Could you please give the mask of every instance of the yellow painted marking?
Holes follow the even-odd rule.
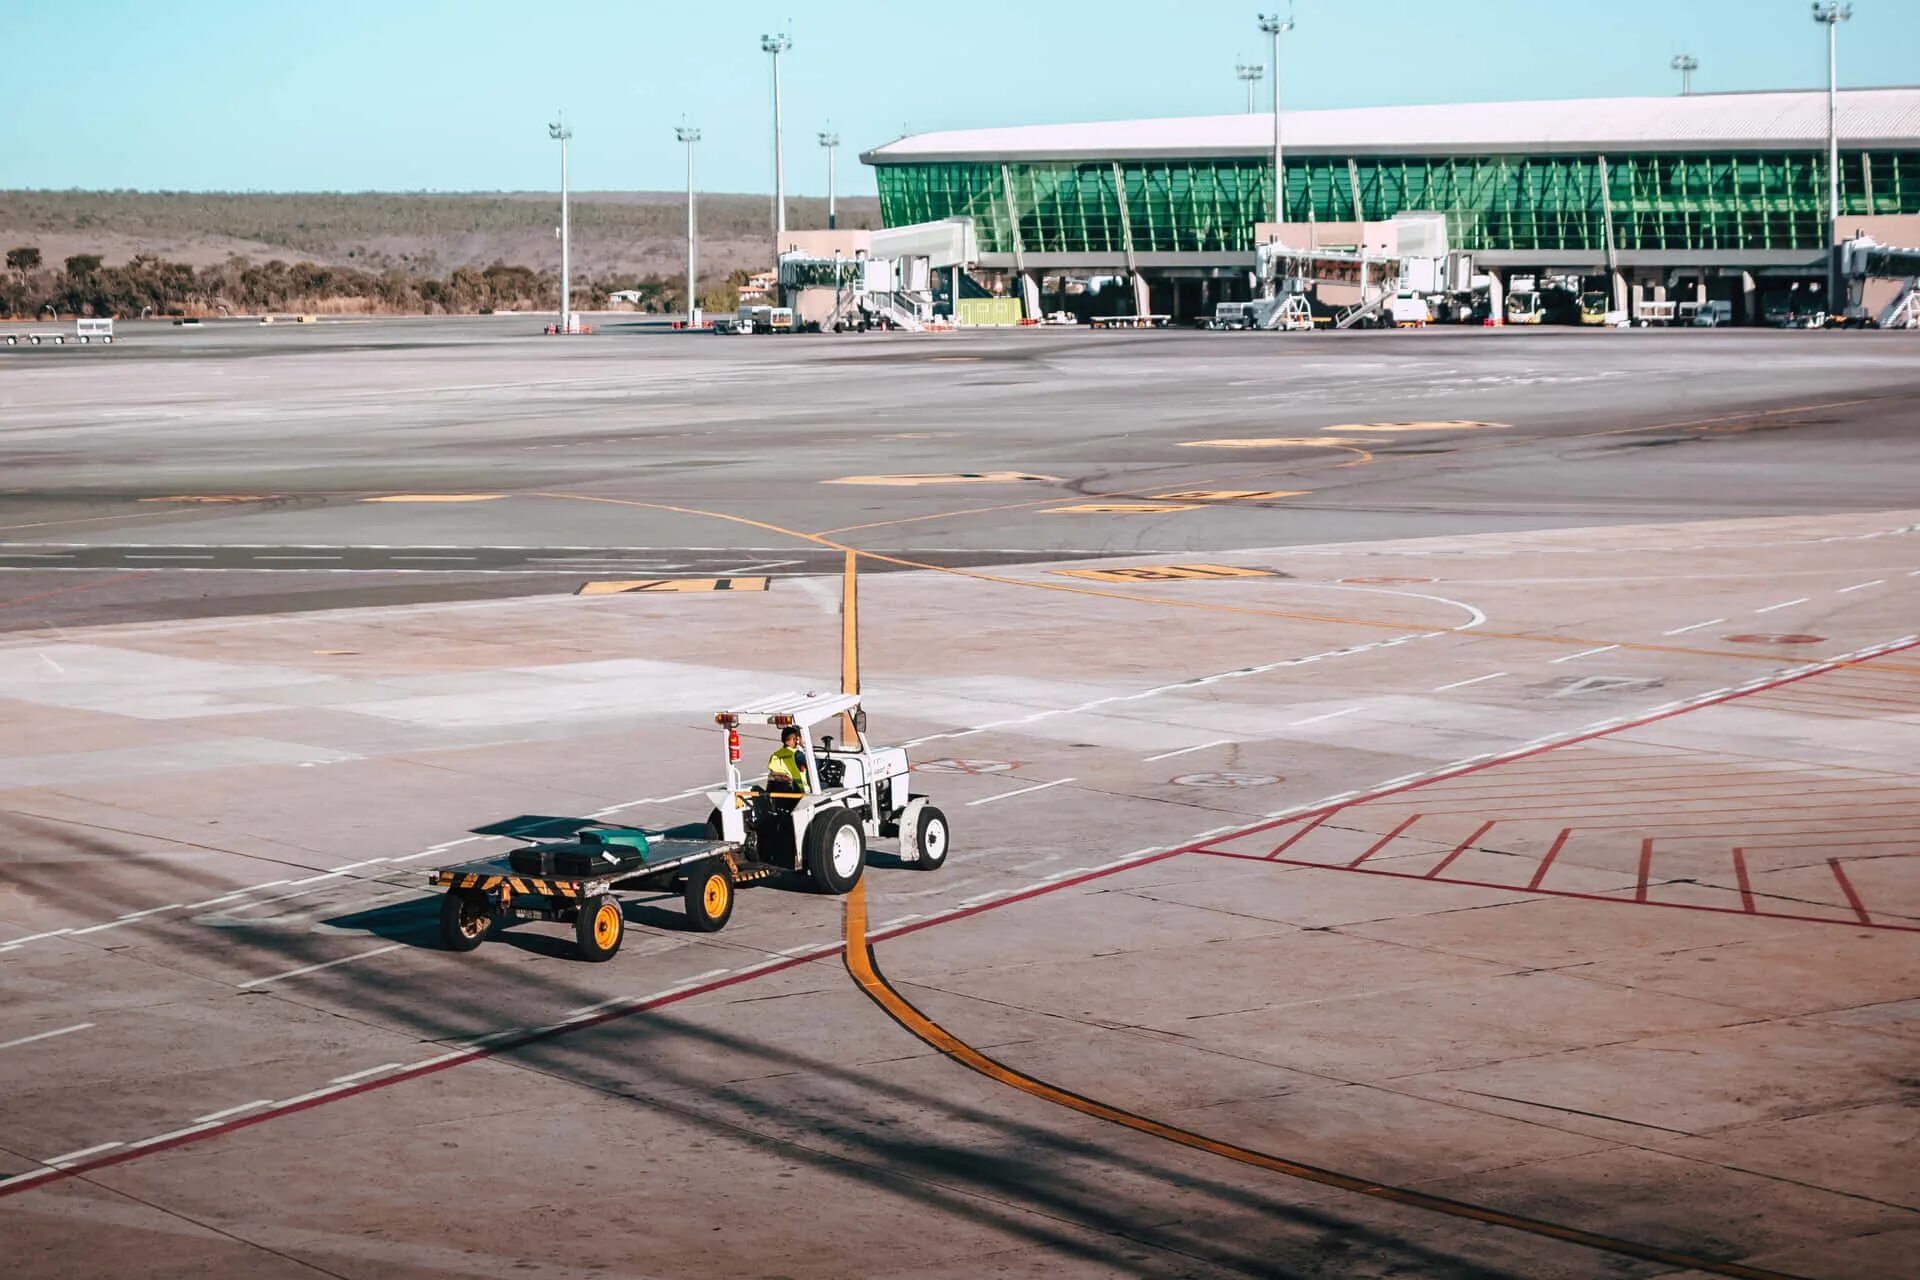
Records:
[[[1150,502],[1094,502],[1067,506],[1044,509],[1043,513],[1124,514],[1161,514],[1201,509],[1197,504],[1189,504]]]
[[[138,499],[142,503],[189,503],[210,504],[255,502],[272,500],[279,495],[234,494],[236,495],[184,495],[164,497],[153,497]]]
[[[863,993],[908,1032],[953,1061],[992,1080],[1063,1108],[1205,1153],[1286,1176],[1425,1211],[1501,1227],[1609,1253],[1659,1262],[1671,1267],[1748,1280],[1804,1280],[1791,1275],[1735,1263],[1715,1261],[1411,1189],[1389,1185],[1225,1142],[1074,1093],[1005,1065],[960,1040],[900,995],[880,972],[867,938],[864,880],[846,896],[844,964]]]
[[[478,502],[497,500],[507,496],[502,494],[404,494],[365,498],[360,501],[372,503],[455,503]]]
[[[1187,565],[1130,566],[1109,568],[1054,570],[1055,574],[1106,582],[1153,582],[1162,581],[1274,577],[1271,571],[1222,565],[1196,564]]]
[[[1427,631],[1426,627],[1394,620],[1236,605],[1164,595],[1142,596],[1104,589],[1009,576],[855,548],[831,538],[732,513],[624,498],[552,491],[538,491],[524,496],[615,505],[700,517],[761,530],[843,552],[852,551],[875,562],[1004,585],[1178,609],[1328,623],[1407,633]],[[1558,634],[1522,633],[1478,629],[1460,634],[1480,639],[1499,639],[1586,649],[1600,643],[1615,643],[1622,651],[1663,653],[1774,662],[1776,656],[1748,651],[1707,649],[1692,646],[1609,640]],[[1872,662],[1880,669],[1904,670],[1908,668],[1879,659],[1821,658],[1810,656],[1805,661],[1831,661],[1844,668]],[[1885,397],[1873,397],[1865,400],[1801,407],[1806,410],[1875,402]],[[1645,431],[1652,428],[1630,428],[1591,434],[1605,435]]]
[[[599,595],[629,593],[696,593],[720,591],[765,591],[769,589],[769,579],[765,577],[736,577],[732,578],[698,578],[676,579],[622,580],[588,582],[576,591],[575,595]]]
[[[1012,471],[994,471],[981,473],[945,473],[856,475],[825,481],[829,484],[899,487],[939,485],[1029,482],[1057,482],[1059,477]]]
[[[860,692],[858,646],[857,588],[857,554],[851,550],[844,555],[843,594],[841,605],[842,630],[841,679],[841,693],[856,695]],[[842,743],[857,741],[854,719],[849,711],[840,715]]]
[[[1265,501],[1305,495],[1312,491],[1228,490],[1197,489],[1151,495],[1154,499],[1169,500],[1214,501]]]

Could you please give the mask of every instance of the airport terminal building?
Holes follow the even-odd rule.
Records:
[[[1155,309],[1190,316],[1245,287],[1257,244],[1277,238],[1292,247],[1364,244],[1373,225],[1410,211],[1444,213],[1451,246],[1497,284],[1516,273],[1561,272],[1600,278],[1622,301],[1685,289],[1732,300],[1738,316],[1754,318],[1759,293],[1789,280],[1816,287],[1826,274],[1827,95],[1821,90],[1301,111],[1284,113],[1285,209],[1273,209],[1273,128],[1270,114],[1011,127],[913,135],[870,150],[885,224],[898,226],[965,214],[975,221],[982,270],[1003,271],[1026,286],[1050,274],[1129,275]],[[1838,95],[1840,235],[1863,232],[1893,244],[1920,244],[1920,88],[1846,90]]]

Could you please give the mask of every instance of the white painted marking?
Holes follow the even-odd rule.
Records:
[[[215,1122],[247,1111],[272,1105],[273,1099],[259,1099],[204,1115],[196,1120],[196,1124]]]
[[[962,908],[969,907],[1001,896],[1003,890],[993,890],[985,893],[976,895],[959,901],[956,906]]]
[[[24,936],[20,938],[9,940],[2,949],[8,949],[25,943],[63,935],[70,933],[71,928],[63,928]]]
[[[333,1084],[345,1084],[394,1069],[398,1068],[401,1064],[397,1062],[389,1062],[334,1078],[329,1082]]]
[[[920,913],[910,913],[892,919],[884,923],[872,927],[874,932],[882,932],[899,926],[911,921],[923,918]]]
[[[343,557],[337,556],[281,555],[263,555],[255,555],[254,559],[262,561],[338,561]]]
[[[123,557],[128,560],[210,560],[216,558],[210,554],[133,554],[129,553]]]
[[[1886,579],[1875,579],[1858,583],[1839,589],[1836,594],[1844,594],[1879,585],[1884,585]]]
[[[1510,674],[1506,671],[1502,671],[1458,681],[1436,687],[1433,691],[1447,691],[1489,681]]]
[[[1676,628],[1663,632],[1663,636],[1674,636],[1723,623],[1728,619],[1721,617]]]
[[[981,805],[1032,793],[1052,787],[1075,781],[1075,778],[1069,777],[1039,784],[1017,790],[966,802],[969,807]]]
[[[31,1035],[0,1043],[0,1050],[16,1047],[73,1033],[93,1027],[95,1023],[88,1022]]]
[[[134,1142],[126,1145],[130,1151],[159,1144],[213,1127],[213,1122],[198,1123]]]
[[[117,921],[128,921],[163,912],[181,908],[183,904],[179,903],[174,903],[143,910],[124,913],[119,917]]]
[[[1808,602],[1809,597],[1801,597],[1754,610],[1755,614],[1764,614],[1795,605]]]
[[[64,1168],[87,1157],[123,1146],[123,1142],[111,1141],[50,1158],[42,1163],[54,1169]]]
[[[1145,762],[1152,762],[1195,752],[1230,743],[1233,740],[1218,740],[1167,752],[1145,758]]]
[[[1295,727],[1313,724],[1352,713],[1362,708],[1355,706],[1341,709],[1292,722],[1288,727]]]
[[[396,943],[351,956],[294,969],[283,973],[255,979],[237,985],[241,989],[247,989],[293,977],[336,967],[401,949],[407,944]]]
[[[1555,665],[1620,648],[1620,644],[1609,644],[1592,648],[1558,658],[1550,660],[1549,665]]]
[[[723,967],[693,975],[682,982],[682,987],[700,983],[710,979],[727,975],[731,971]]]

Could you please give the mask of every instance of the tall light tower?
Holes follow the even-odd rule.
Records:
[[[1681,95],[1686,96],[1691,94],[1691,74],[1700,67],[1698,60],[1690,54],[1680,53],[1673,58],[1670,65],[1672,69],[1681,73],[1682,81]]]
[[[687,314],[689,327],[697,326],[701,319],[697,290],[696,223],[696,203],[694,179],[694,147],[701,139],[701,130],[683,125],[675,128],[676,139],[685,144],[687,167]]]
[[[549,137],[560,142],[562,166],[561,211],[560,239],[561,245],[560,312],[559,334],[570,334],[573,330],[570,302],[570,231],[568,181],[568,143],[572,135],[563,118],[548,125]]]
[[[1265,69],[1262,64],[1250,64],[1242,63],[1235,66],[1236,77],[1246,84],[1246,112],[1250,114],[1254,111],[1254,100],[1255,86],[1263,78]]]
[[[1827,227],[1826,246],[1829,257],[1826,308],[1830,315],[1834,314],[1838,296],[1838,260],[1833,248],[1838,232],[1839,168],[1837,134],[1837,26],[1851,17],[1852,5],[1841,0],[1813,0],[1812,18],[1826,27],[1828,51],[1828,88]]]
[[[771,56],[772,73],[774,141],[774,168],[775,188],[773,202],[773,266],[777,273],[786,230],[784,200],[784,183],[782,137],[782,112],[780,74],[780,55],[789,49],[792,43],[790,34],[784,33],[762,34],[761,48]]]
[[[1277,15],[1260,14],[1259,29],[1271,37],[1271,65],[1273,69],[1273,159],[1275,190],[1275,219],[1276,223],[1285,221],[1285,178],[1281,111],[1280,36],[1295,27],[1291,16],[1283,20]]]
[[[837,227],[835,183],[835,159],[840,140],[838,133],[829,129],[818,134],[819,144],[827,153],[829,207],[828,212],[828,226],[830,230]]]

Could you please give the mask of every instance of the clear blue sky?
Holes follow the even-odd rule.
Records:
[[[789,191],[818,195],[827,181],[816,133],[830,121],[842,136],[841,190],[870,194],[873,182],[856,153],[902,133],[941,128],[1239,111],[1245,105],[1234,62],[1266,59],[1253,4],[1154,0],[818,0],[802,3],[568,0],[2,0],[9,124],[0,134],[0,186],[206,190],[479,190],[552,188],[558,162],[543,126],[563,105],[576,134],[571,155],[576,189],[676,189],[684,183],[683,155],[671,132],[683,113],[704,130],[700,185],[706,190],[771,190],[767,59],[757,37],[790,22],[796,44],[784,61]],[[1805,0],[1296,0],[1297,29],[1285,39],[1285,97],[1290,108],[1674,92],[1670,56],[1684,49],[1700,59],[1697,91],[1823,86],[1825,46]],[[1854,20],[1841,28],[1842,85],[1911,84],[1920,43],[1920,0],[1856,0]]]

